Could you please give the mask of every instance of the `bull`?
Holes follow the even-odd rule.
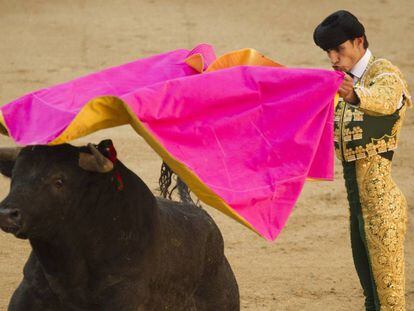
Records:
[[[67,144],[52,146],[27,146],[20,150],[7,148],[0,149],[0,170],[2,174],[11,178],[10,192],[0,204],[0,226],[3,231],[11,233],[18,238],[29,240],[32,250],[24,268],[22,281],[12,296],[8,311],[87,310],[186,310],[239,310],[239,292],[234,274],[224,254],[223,240],[220,231],[210,216],[203,210],[191,204],[186,204],[155,197],[142,180],[117,159],[106,141],[99,144],[77,147]]]

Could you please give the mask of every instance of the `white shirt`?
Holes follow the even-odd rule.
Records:
[[[362,58],[358,61],[350,71],[353,75],[354,84],[362,77],[369,63],[369,61],[372,55],[371,51],[368,48],[365,52],[365,53]]]

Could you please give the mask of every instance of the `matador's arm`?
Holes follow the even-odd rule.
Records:
[[[362,110],[375,113],[375,114],[388,115],[394,113],[397,109],[402,99],[404,92],[404,84],[399,75],[395,72],[385,72],[375,76],[368,86],[356,86],[355,91],[360,101],[359,106]]]

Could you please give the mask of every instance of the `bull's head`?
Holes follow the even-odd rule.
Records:
[[[55,146],[29,146],[21,149],[13,148],[0,148],[0,173],[11,178],[11,185],[9,194],[0,204],[0,229],[11,233],[20,238],[40,238],[45,235],[53,234],[75,211],[70,207],[76,206],[78,201],[82,199],[85,192],[90,190],[99,179],[98,173],[109,173],[113,168],[113,163],[105,157],[91,144],[86,147],[78,148],[67,144]]]

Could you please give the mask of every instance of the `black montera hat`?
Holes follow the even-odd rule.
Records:
[[[336,47],[348,40],[363,36],[365,33],[364,27],[358,20],[354,15],[349,12],[344,10],[340,10],[331,14],[322,21],[316,28],[313,35],[314,41],[316,44],[324,50],[328,50]]]

